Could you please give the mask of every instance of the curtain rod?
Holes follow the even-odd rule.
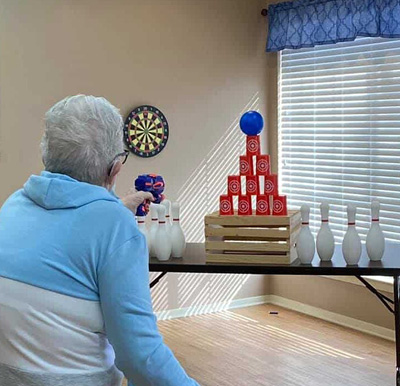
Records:
[[[262,9],[261,12],[262,17],[263,16],[267,16],[268,14],[268,10],[266,9]]]

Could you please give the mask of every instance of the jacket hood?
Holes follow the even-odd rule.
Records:
[[[99,200],[119,202],[118,198],[103,187],[78,181],[66,175],[52,173],[44,171],[38,176],[33,174],[25,184],[23,188],[25,194],[38,205],[46,209],[60,209],[77,208]]]

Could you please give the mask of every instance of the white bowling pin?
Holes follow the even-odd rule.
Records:
[[[302,227],[296,243],[296,247],[297,253],[299,259],[302,264],[311,264],[315,253],[315,243],[314,238],[309,227],[309,218],[310,210],[309,206],[304,204],[301,208]]]
[[[378,201],[373,201],[371,205],[371,226],[368,232],[366,240],[366,247],[369,258],[373,261],[377,261],[381,260],[384,253],[385,247],[385,240],[384,235],[380,227],[379,222],[379,217],[380,205]]]
[[[178,258],[183,257],[186,245],[185,237],[179,221],[180,210],[180,206],[178,202],[173,202],[171,209],[172,217],[172,221],[173,221],[170,234],[172,243],[172,258]]]
[[[317,251],[321,261],[331,261],[334,251],[335,245],[334,237],[329,225],[329,204],[325,203],[321,203],[320,207],[321,213],[321,227],[317,235],[316,243]]]
[[[170,216],[171,212],[171,201],[167,199],[165,199],[160,203],[165,207],[166,211],[166,215],[165,213],[166,219],[166,228],[168,233],[170,233],[172,224],[171,225],[171,220]]]
[[[158,213],[159,225],[154,239],[155,241],[155,253],[158,260],[163,261],[167,261],[171,256],[172,249],[172,245],[170,237],[167,231],[166,226],[165,206],[161,205],[157,207]]]
[[[348,224],[348,228],[344,237],[342,245],[342,252],[345,260],[348,265],[357,265],[359,261],[361,256],[362,250],[361,240],[357,232],[356,227],[356,206],[352,204],[348,204],[347,206]]]
[[[149,234],[150,246],[150,255],[151,257],[155,257],[155,237],[158,227],[158,215],[157,208],[158,204],[151,204],[150,207],[150,212],[151,222]]]
[[[136,218],[137,220],[138,228],[143,235],[145,236],[148,248],[149,252],[151,247],[149,233],[146,226],[145,220],[145,216],[137,216]]]

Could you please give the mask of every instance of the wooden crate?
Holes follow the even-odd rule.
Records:
[[[289,211],[288,216],[239,216],[236,214],[232,216],[220,216],[218,212],[205,216],[206,258],[207,263],[246,264],[289,264],[297,258],[295,247],[295,243],[301,228],[301,217],[299,211]]]

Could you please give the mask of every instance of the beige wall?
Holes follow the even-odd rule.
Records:
[[[119,0],[115,1],[95,0],[1,0],[1,38],[0,72],[1,80],[1,171],[7,182],[0,189],[1,200],[20,186],[31,173],[40,171],[41,167],[38,145],[41,135],[43,114],[54,102],[67,95],[79,93],[103,95],[120,108],[124,116],[134,107],[143,103],[153,104],[161,108],[168,118],[171,129],[170,141],[166,150],[157,157],[147,160],[131,157],[119,183],[121,191],[130,187],[133,176],[141,172],[152,171],[162,173],[168,182],[168,194],[175,199],[180,189],[218,141],[223,138],[247,106],[259,107],[265,114],[267,81],[265,68],[267,57],[264,51],[267,21],[259,14],[263,1],[233,0],[169,0]]]
[[[1,0],[0,5],[0,174],[3,180],[0,189],[0,202],[21,186],[30,174],[39,172],[42,168],[39,151],[43,115],[52,104],[65,96],[79,93],[103,95],[120,108],[124,116],[133,108],[144,103],[156,105],[165,113],[170,125],[170,139],[165,151],[155,158],[144,160],[132,155],[119,178],[117,190],[121,193],[130,187],[135,176],[145,172],[160,173],[166,178],[168,198],[181,201],[183,208],[183,223],[189,240],[202,240],[204,215],[217,207],[219,194],[224,191],[226,174],[238,171],[237,158],[243,150],[244,138],[236,125],[243,110],[258,107],[265,115],[267,103],[267,56],[264,51],[267,21],[259,15],[265,1],[253,0],[113,0]],[[266,282],[263,277],[170,275],[154,292],[156,309],[173,308],[264,294]]]
[[[390,329],[394,329],[394,317],[383,305],[376,297],[363,286],[323,277],[315,276],[279,276],[273,275],[270,281],[270,290],[272,294],[279,296],[342,315]],[[383,292],[386,296],[393,297],[391,293]]]

